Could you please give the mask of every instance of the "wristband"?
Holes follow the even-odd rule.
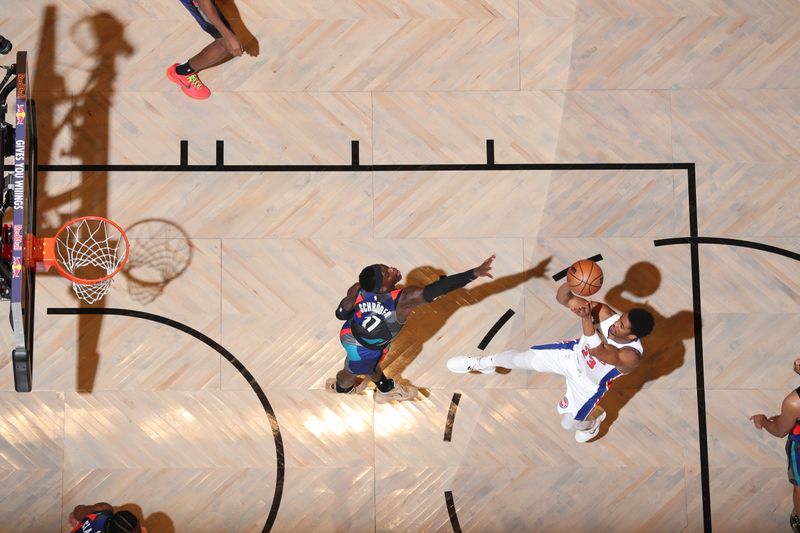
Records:
[[[594,333],[593,335],[589,336],[583,335],[586,341],[586,345],[591,349],[595,348],[602,343],[600,338],[598,334]]]

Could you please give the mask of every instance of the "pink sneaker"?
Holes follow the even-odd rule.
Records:
[[[189,74],[184,76],[177,73],[176,68],[179,65],[176,63],[167,69],[166,74],[169,80],[179,85],[184,93],[191,98],[202,100],[210,97],[211,91],[205,86],[196,73]]]

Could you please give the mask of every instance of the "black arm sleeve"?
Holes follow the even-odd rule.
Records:
[[[451,291],[465,286],[470,282],[477,278],[472,269],[461,273],[443,277],[439,280],[424,287],[423,290],[423,297],[427,302],[431,302],[438,297]]]

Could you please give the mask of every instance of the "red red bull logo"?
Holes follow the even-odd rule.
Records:
[[[19,258],[14,258],[14,260],[11,268],[12,270],[12,277],[15,278],[19,278],[23,267],[22,266],[20,262]]]
[[[26,117],[25,106],[24,104],[18,104],[17,107],[16,117],[17,121],[17,125],[23,125],[25,117]]]

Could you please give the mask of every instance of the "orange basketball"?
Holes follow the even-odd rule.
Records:
[[[590,296],[596,293],[601,288],[603,281],[603,273],[598,264],[590,260],[586,259],[575,262],[567,271],[567,283],[573,293],[580,296]]]

